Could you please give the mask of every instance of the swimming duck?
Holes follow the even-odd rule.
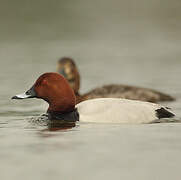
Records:
[[[74,92],[76,96],[76,102],[78,103],[85,100],[97,98],[123,98],[127,99],[144,101],[151,102],[169,101],[173,101],[175,99],[169,95],[151,89],[125,85],[111,84],[96,88],[82,95],[79,93],[80,85],[80,77],[78,69],[73,59],[66,57],[63,58],[61,58],[58,62],[57,68],[57,72],[63,75],[68,81]]]
[[[39,98],[45,100],[49,105],[47,112],[49,120],[61,120],[69,122],[75,122],[79,120],[83,122],[110,123],[151,123],[161,118],[170,118],[175,115],[163,106],[147,102],[114,98],[101,98],[89,100],[80,103],[76,105],[76,98],[73,91],[68,82],[63,76],[57,73],[45,73],[38,78],[34,84],[29,90],[22,94],[17,95],[11,98],[14,99]]]

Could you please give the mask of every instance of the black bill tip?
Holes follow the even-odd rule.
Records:
[[[10,99],[23,99],[17,96],[14,96]]]

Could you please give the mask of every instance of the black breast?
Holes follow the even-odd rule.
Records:
[[[56,120],[69,123],[79,121],[79,114],[77,110],[78,109],[75,109],[72,111],[64,113],[54,112],[49,112],[48,115],[49,120]]]

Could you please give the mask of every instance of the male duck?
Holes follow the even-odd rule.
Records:
[[[52,120],[56,119],[57,120],[71,121],[75,122],[79,120],[83,122],[110,123],[151,123],[161,118],[170,118],[175,115],[163,106],[147,102],[145,102],[130,100],[114,98],[104,98],[89,100],[80,103],[76,105],[76,98],[72,89],[66,79],[61,75],[57,73],[45,73],[39,77],[33,86],[29,90],[22,94],[17,95],[11,98],[14,99],[39,98],[45,100],[49,105],[47,112],[49,119]]]

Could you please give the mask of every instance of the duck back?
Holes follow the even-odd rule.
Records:
[[[168,101],[172,101],[175,99],[169,95],[156,91],[151,89],[138,87],[133,86],[121,85],[111,84],[113,85],[108,85],[94,89],[95,90],[90,91],[82,96],[82,100],[85,100],[99,98],[123,98],[127,99],[144,101],[151,102]]]

